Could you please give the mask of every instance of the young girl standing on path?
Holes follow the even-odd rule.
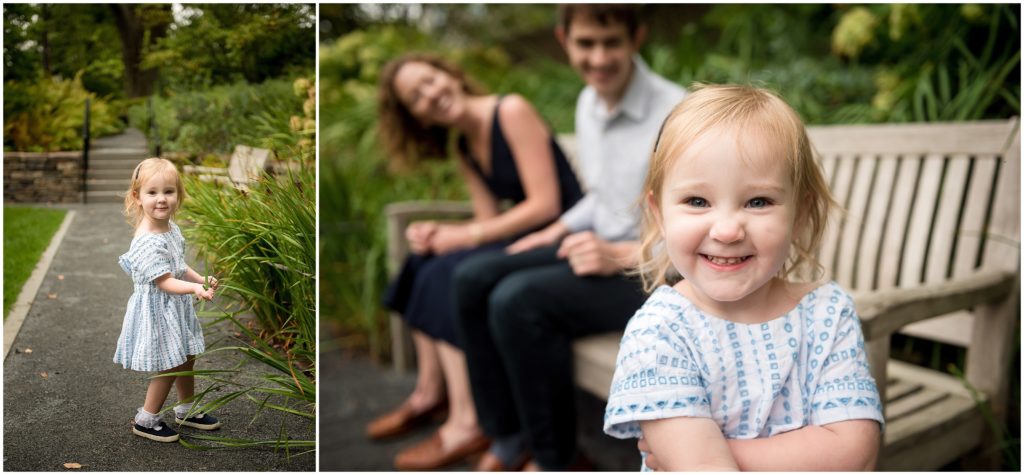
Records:
[[[150,158],[140,163],[134,170],[129,190],[126,195],[124,213],[136,230],[128,253],[119,257],[119,265],[133,279],[134,291],[129,300],[113,361],[136,371],[171,373],[193,370],[194,356],[205,350],[202,329],[193,307],[193,295],[200,300],[212,300],[218,282],[212,275],[205,278],[185,264],[184,239],[177,225],[171,221],[185,195],[180,177],[174,165],[166,159]],[[180,402],[174,409],[176,424],[207,430],[217,429],[222,424],[213,417],[202,413],[189,415],[194,394],[194,376],[160,376],[150,380],[143,407],[139,408],[134,420],[133,434],[161,442],[173,442],[179,439],[177,432],[161,422],[159,414],[173,384]]]
[[[621,342],[605,418],[605,431],[614,437],[640,437],[646,466],[666,470],[850,471],[872,469],[878,453],[882,411],[877,388],[868,368],[860,326],[851,297],[834,282],[797,282],[790,277],[817,274],[820,267],[814,258],[832,201],[799,116],[777,96],[760,89],[737,86],[707,86],[687,97],[667,118],[654,151],[645,185],[646,201],[639,270],[647,290],[658,287],[630,321]]]

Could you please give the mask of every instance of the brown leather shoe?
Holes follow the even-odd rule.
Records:
[[[419,413],[414,412],[413,408],[407,402],[403,402],[399,407],[375,419],[366,426],[366,434],[372,441],[401,435],[432,420],[438,419],[443,420],[447,413],[447,401],[445,400],[432,407]]]
[[[420,471],[435,470],[485,452],[489,448],[490,440],[486,437],[481,435],[445,452],[439,429],[428,439],[414,446],[401,451],[395,458],[394,463],[396,469],[404,471]]]
[[[521,471],[526,464],[532,459],[525,453],[521,454],[518,460],[512,466],[505,466],[503,462],[496,456],[492,452],[488,451],[481,458],[474,468],[474,471],[483,472],[504,472]]]

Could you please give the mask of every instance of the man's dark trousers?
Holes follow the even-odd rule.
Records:
[[[502,252],[484,253],[467,259],[455,270],[453,295],[457,326],[466,356],[472,390],[481,426],[490,437],[500,437],[524,433],[532,454],[543,469],[562,469],[570,465],[576,455],[576,420],[574,396],[572,340],[587,335],[621,330],[646,298],[637,279],[621,275],[576,277],[567,261],[556,257],[557,245],[511,255]]]

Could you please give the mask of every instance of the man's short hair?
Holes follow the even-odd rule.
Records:
[[[603,26],[618,23],[625,25],[631,39],[634,38],[640,25],[639,14],[639,6],[634,4],[559,4],[558,9],[559,24],[568,35],[573,18],[590,17]]]

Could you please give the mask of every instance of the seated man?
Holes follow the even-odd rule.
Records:
[[[655,137],[667,112],[685,96],[685,90],[651,72],[637,53],[647,30],[638,22],[634,5],[561,5],[556,35],[574,68],[588,84],[578,98],[575,117],[580,171],[589,190],[586,196],[551,225],[510,245],[504,253],[487,253],[467,259],[456,269],[454,287],[457,323],[463,342],[481,428],[495,441],[477,468],[481,470],[516,470],[524,464],[527,452],[536,459],[527,469],[561,470],[590,467],[576,449],[576,426],[573,387],[572,339],[583,336],[622,329],[645,298],[638,280],[623,273],[637,262],[639,210],[636,206]]]

